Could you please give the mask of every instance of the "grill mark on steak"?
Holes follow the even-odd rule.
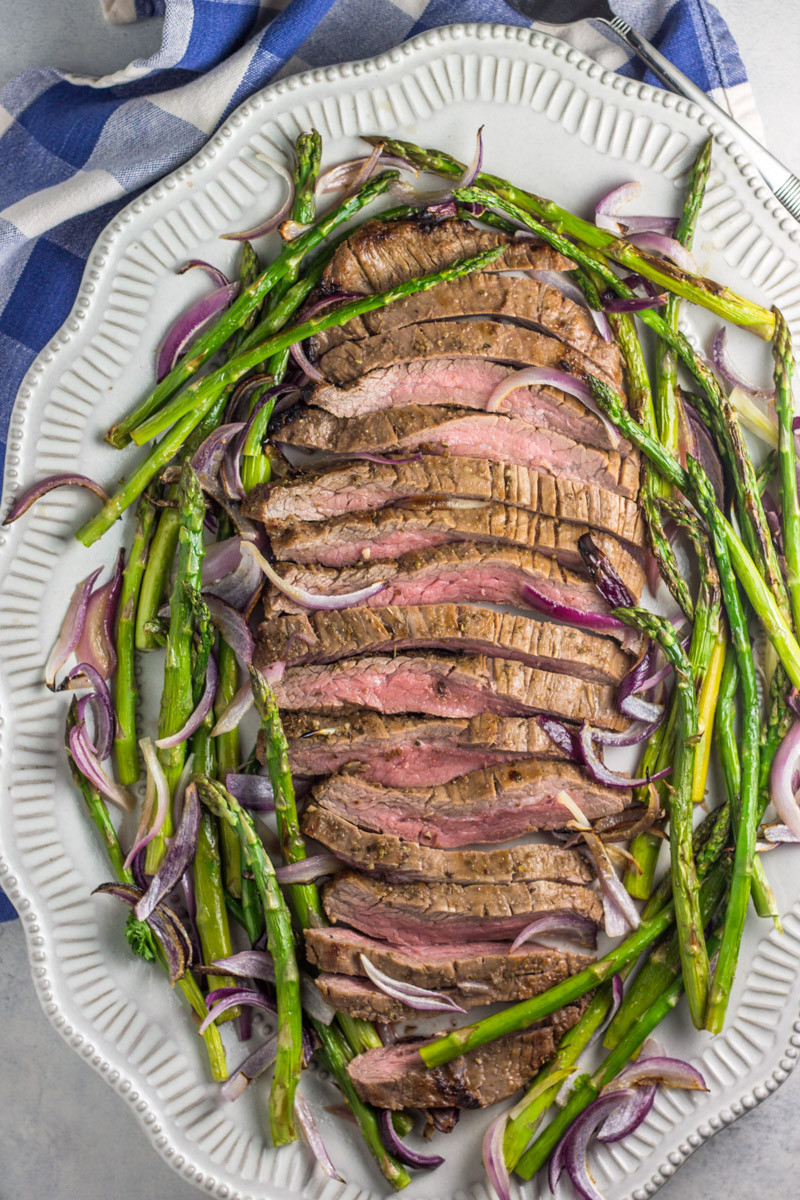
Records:
[[[507,248],[493,263],[495,270],[522,269],[568,270],[575,265],[536,239],[515,240],[500,232],[478,228],[465,221],[456,220],[428,223],[411,219],[389,222],[367,221],[352,233],[336,250],[322,277],[322,288],[327,292],[347,291],[380,292],[408,279],[440,270],[459,261],[504,244]]]
[[[602,920],[602,905],[596,893],[585,886],[547,881],[511,883],[502,888],[489,884],[461,884],[434,882],[390,883],[347,870],[333,877],[323,888],[322,901],[327,917],[334,924],[345,923],[369,935],[402,945],[424,946],[431,942],[512,940],[537,916],[551,913],[580,915],[599,925]]]
[[[322,521],[348,513],[369,512],[400,503],[413,503],[425,506],[455,497],[518,506],[549,517],[581,523],[613,534],[636,546],[645,546],[644,524],[637,503],[596,485],[576,483],[524,467],[470,458],[425,455],[418,461],[402,463],[376,463],[360,461],[305,475],[288,484],[257,486],[243,503],[244,515],[263,522],[270,531],[279,530],[289,521]]]
[[[611,559],[618,573],[629,582],[632,591],[641,591],[644,580],[641,552],[621,542],[611,535],[574,522],[562,522],[512,506],[468,502],[475,507],[452,507],[443,503],[425,509],[420,506],[385,508],[373,513],[345,514],[322,524],[315,522],[296,522],[271,535],[272,550],[276,560],[333,567],[353,566],[363,562],[384,561],[458,542],[521,547],[554,557],[563,565],[579,572],[585,570],[578,540],[588,531],[602,553]]]
[[[335,711],[350,707],[367,708],[386,713],[413,712],[445,717],[471,717],[488,712],[503,716],[528,716],[542,712],[616,731],[626,729],[629,722],[617,709],[614,688],[566,675],[540,670],[508,659],[488,659],[483,655],[444,656],[430,653],[345,659],[338,662],[288,668],[273,688],[280,709],[310,712]]]
[[[520,882],[551,881],[578,884],[590,883],[594,877],[585,858],[577,851],[544,844],[529,844],[490,850],[441,850],[385,834],[380,834],[365,830],[326,809],[312,803],[305,808],[302,818],[303,832],[320,842],[350,867],[394,881],[433,881],[460,884],[486,883],[505,884]]]
[[[454,1106],[469,1109],[486,1107],[506,1098],[522,1087],[553,1054],[560,1038],[582,1015],[587,1003],[585,999],[553,1014],[548,1020],[521,1033],[513,1034],[456,1058],[446,1065],[433,1069],[426,1068],[418,1052],[428,1041],[423,1039],[369,1050],[353,1059],[347,1068],[361,1099],[381,1108],[398,1109],[409,1107],[433,1108]]]
[[[533,468],[577,482],[593,483],[630,498],[638,494],[640,461],[636,452],[623,456],[616,451],[585,446],[560,433],[536,427],[515,417],[466,409],[429,406],[412,406],[405,408],[393,408],[354,418],[338,418],[318,409],[307,409],[275,433],[278,441],[297,448],[328,451],[347,456],[364,452],[438,453],[456,457],[483,457],[489,460]]]
[[[486,713],[470,719],[441,719],[363,711],[342,716],[285,713],[282,721],[288,741],[290,767],[295,775],[309,777],[331,774],[347,766],[368,781],[399,787],[436,785],[482,768],[533,758],[562,760],[566,758],[535,718],[505,718]],[[265,762],[264,737],[260,732],[258,744],[259,760]]]
[[[485,411],[492,393],[508,375],[508,366],[478,358],[441,358],[415,361],[373,371],[363,376],[346,388],[339,388],[323,381],[309,391],[309,403],[340,417],[356,417],[381,410],[412,405],[448,405]],[[535,426],[554,430],[585,444],[602,448],[612,448],[613,444],[606,425],[579,400],[552,386],[519,386],[503,397],[496,411],[517,417]],[[625,438],[616,447],[621,454],[629,454],[633,448]]]
[[[406,327],[359,341],[346,341],[328,351],[316,364],[327,381],[339,387],[347,386],[370,372],[410,361],[458,357],[481,358],[503,363],[515,369],[536,366],[563,371],[582,379],[588,374],[598,375],[619,392],[622,382],[620,365],[608,375],[584,355],[547,335],[512,324],[477,318],[461,320],[435,321]]]
[[[436,320],[477,316],[498,316],[537,329],[582,354],[600,370],[618,379],[621,375],[619,349],[616,343],[603,340],[586,308],[563,295],[558,289],[534,279],[484,271],[436,285],[427,292],[416,294],[313,336],[309,343],[309,356],[316,360],[341,342],[360,340],[411,325]]]
[[[517,978],[527,976],[537,977],[536,990],[541,991],[584,968],[591,960],[589,956],[527,943],[509,955],[509,944],[499,942],[441,943],[420,948],[402,947],[374,939],[347,927],[337,926],[306,930],[304,934],[308,961],[322,971],[360,977],[365,974],[361,959],[362,953],[376,967],[399,981],[423,987],[458,989],[461,983],[482,982],[497,990],[512,987]]]
[[[563,828],[570,819],[569,811],[556,797],[565,790],[591,820],[621,812],[632,800],[629,789],[607,788],[595,783],[571,763],[530,759],[474,771],[443,784],[412,787],[374,784],[355,773],[341,772],[320,781],[312,789],[313,802],[364,828],[447,850],[475,844],[497,844],[535,832]]]
[[[507,612],[500,612],[469,605],[443,604],[404,607],[363,607],[276,617],[263,621],[258,629],[254,664],[260,669],[279,660],[290,666],[324,664],[359,655],[426,649],[501,657],[533,667],[601,683],[619,683],[630,668],[630,659],[611,639],[574,627]]]

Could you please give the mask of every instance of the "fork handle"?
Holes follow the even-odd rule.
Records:
[[[616,16],[610,20],[601,18],[602,23],[611,28],[667,87],[689,99],[711,115],[747,154],[769,187],[794,218],[800,221],[800,180],[755,138],[622,18]]]

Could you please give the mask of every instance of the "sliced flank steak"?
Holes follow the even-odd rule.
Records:
[[[418,1015],[411,1007],[389,996],[370,981],[361,977],[338,974],[322,974],[314,980],[322,996],[335,1010],[363,1020],[387,1022],[415,1019]],[[542,976],[521,975],[510,978],[500,986],[494,987],[481,983],[454,989],[436,989],[466,1010],[500,1002],[508,1003],[520,1001],[541,993],[549,983],[543,984]]]
[[[624,730],[630,724],[617,707],[614,688],[566,675],[540,670],[507,659],[490,659],[480,655],[450,656],[431,654],[381,655],[289,668],[273,687],[281,710],[312,712],[334,712],[355,708],[366,708],[387,714],[412,712],[444,717],[473,717],[486,712],[504,716],[528,716],[545,713],[615,731]]]
[[[536,366],[567,372],[582,380],[589,374],[597,375],[619,392],[622,385],[620,364],[608,374],[581,353],[545,334],[501,321],[477,318],[463,320],[435,321],[394,330],[359,341],[346,341],[331,349],[318,360],[316,366],[328,382],[338,387],[346,387],[370,372],[412,361],[457,357],[480,358],[503,363],[513,369]]]
[[[616,343],[602,339],[587,308],[564,296],[558,288],[528,277],[513,277],[490,271],[476,273],[438,285],[426,292],[419,293],[314,336],[309,343],[309,355],[315,360],[342,342],[360,340],[411,325],[437,320],[482,316],[494,316],[539,330],[581,353],[606,375],[620,376],[620,352]]]
[[[501,888],[492,884],[460,884],[432,882],[391,883],[350,871],[344,871],[330,879],[323,889],[322,900],[326,915],[333,924],[344,923],[370,936],[403,945],[422,946],[437,942],[512,940],[537,917],[548,914],[577,914],[599,925],[602,920],[602,904],[597,893],[584,886],[547,881],[512,883]]]
[[[591,483],[631,498],[639,492],[639,459],[634,453],[623,457],[616,451],[585,446],[562,434],[533,426],[524,421],[503,414],[483,413],[473,410],[431,406],[411,406],[382,411],[357,418],[337,418],[318,409],[307,409],[276,432],[276,440],[298,449],[330,451],[347,457],[367,452],[382,454],[398,451],[404,454],[421,452],[444,454],[455,457],[484,457],[488,460],[532,468],[580,483]]]
[[[378,969],[400,981],[427,988],[469,991],[472,983],[482,983],[498,991],[513,987],[515,979],[530,979],[531,994],[538,993],[582,969],[591,961],[590,956],[525,943],[510,955],[508,942],[437,943],[420,948],[400,947],[370,937],[342,926],[306,930],[304,935],[308,960],[322,972],[364,977],[365,971],[361,959],[362,954]]]
[[[392,835],[431,846],[450,849],[477,844],[499,844],[534,832],[564,828],[572,818],[569,810],[558,797],[565,791],[590,820],[620,812],[632,802],[628,789],[604,787],[592,781],[582,770],[570,763],[533,759],[477,770],[442,784],[411,787],[374,784],[357,773],[342,772],[319,781],[312,789],[313,802],[365,829]]]
[[[494,391],[510,375],[508,366],[478,358],[443,357],[409,362],[370,372],[343,389],[326,382],[318,383],[309,393],[309,403],[340,417],[355,417],[381,410],[412,405],[457,406],[485,411]],[[517,386],[502,398],[496,411],[563,434],[587,445],[618,449],[623,455],[631,452],[631,444],[623,438],[617,443],[604,423],[579,400],[549,385]]]
[[[353,566],[361,563],[398,559],[405,555],[461,542],[519,547],[554,557],[564,566],[580,571],[585,568],[578,541],[588,531],[600,550],[610,558],[619,574],[630,581],[631,590],[640,592],[644,581],[641,551],[617,540],[614,536],[574,522],[562,522],[513,506],[456,501],[452,504],[440,502],[427,509],[420,506],[385,508],[373,513],[346,514],[327,522],[296,522],[271,535],[272,550],[276,560],[333,567]]]
[[[337,772],[349,764],[367,781],[399,787],[416,787],[445,783],[457,777],[487,767],[534,758],[562,760],[566,757],[542,728],[537,718],[505,718],[486,713],[470,719],[447,719],[402,715],[389,716],[367,711],[334,716],[303,713],[284,713],[283,724],[289,744],[289,762],[295,776],[313,777]],[[259,760],[265,761],[263,735],[259,735]]]
[[[514,239],[494,230],[481,229],[465,221],[451,220],[434,223],[410,219],[388,222],[366,221],[336,250],[322,277],[322,289],[329,293],[343,291],[380,292],[408,279],[431,273],[500,245],[507,248],[492,264],[496,270],[523,269],[565,270],[574,268],[574,264],[536,239]]]
[[[273,617],[258,627],[255,661],[259,669],[278,660],[292,666],[330,663],[355,656],[425,649],[483,655],[522,662],[527,666],[570,675],[600,683],[619,683],[630,667],[630,659],[611,639],[583,630],[514,613],[500,612],[475,606],[446,604],[377,608],[358,607],[335,611],[320,611],[304,615]]]
[[[291,483],[257,486],[243,503],[243,512],[252,519],[262,521],[271,533],[297,521],[322,521],[345,514],[373,511],[400,504],[416,504],[425,512],[436,502],[452,503],[453,498],[518,506],[542,515],[583,524],[612,534],[636,546],[645,546],[644,525],[638,503],[598,486],[573,482],[529,468],[492,462],[485,459],[423,455],[418,461],[382,463],[359,461],[303,475]]]
[[[609,613],[609,608],[587,574],[573,572],[551,557],[515,547],[491,546],[469,543],[456,543],[406,555],[400,559],[337,569],[313,565],[280,564],[280,574],[286,583],[320,596],[342,595],[378,584],[384,585],[362,603],[370,608],[455,603],[511,604],[524,609],[536,607],[537,602],[563,605],[589,613]],[[274,586],[263,600],[266,616],[303,611],[306,606]],[[616,629],[609,632],[626,648],[639,646],[642,638],[632,631]],[[535,589],[535,597],[526,599],[526,585]],[[637,602],[641,588],[630,588]]]
[[[348,1066],[349,1074],[361,1099],[380,1108],[399,1109],[410,1107],[475,1109],[489,1106],[507,1098],[526,1084],[542,1065],[552,1057],[562,1035],[577,1022],[585,1008],[585,1001],[560,1010],[538,1026],[503,1038],[457,1058],[444,1066],[433,1069],[426,1068],[418,1052],[429,1038],[372,1049],[354,1058]]]
[[[320,842],[350,867],[394,881],[432,881],[462,884],[484,883],[505,884],[520,882],[553,881],[578,884],[592,882],[593,874],[585,858],[578,851],[545,844],[532,843],[488,850],[459,849],[441,850],[386,834],[365,830],[326,809],[312,803],[305,807],[302,818],[303,832]]]

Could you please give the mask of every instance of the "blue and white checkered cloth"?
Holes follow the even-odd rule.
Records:
[[[243,100],[278,76],[380,53],[427,29],[467,20],[527,24],[504,0],[273,0],[271,5],[257,0],[101,0],[107,20],[125,22],[165,15],[163,41],[157,54],[101,79],[74,76],[54,68],[25,70],[0,91],[0,463],[4,456],[8,419],[19,384],[38,351],[56,333],[70,311],[90,249],[106,224],[133,196],[192,156]],[[658,46],[680,68],[757,135],[759,127],[745,71],[729,29],[709,0],[617,0],[616,11]],[[616,71],[657,84],[623,48],[587,22],[559,31],[561,36]],[[15,914],[0,892],[0,922]]]

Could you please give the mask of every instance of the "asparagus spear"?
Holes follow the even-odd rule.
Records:
[[[76,536],[86,547],[94,543],[141,493],[153,477],[171,460],[229,383],[239,378],[274,351],[325,329],[345,323],[353,317],[374,310],[410,294],[427,290],[440,282],[450,280],[483,268],[497,257],[502,248],[498,247],[434,274],[405,282],[382,294],[366,296],[343,306],[329,314],[323,314],[279,334],[260,345],[231,359],[227,365],[210,374],[176,398],[178,404],[157,414],[156,421],[177,422],[128,479],[90,521],[77,531]],[[295,287],[307,286],[303,279]],[[160,427],[147,436],[160,432]]]
[[[721,1031],[736,965],[750,896],[758,819],[759,717],[755,669],[745,615],[731,566],[721,516],[715,504],[710,482],[699,464],[689,457],[686,468],[694,486],[695,499],[711,533],[741,684],[742,701],[741,768],[741,784],[739,804],[733,806],[733,813],[736,844],[731,892],[725,918],[719,954],[711,985],[705,1022],[706,1027],[713,1032]]]
[[[691,796],[698,731],[698,710],[691,665],[671,622],[639,608],[619,608],[614,611],[619,618],[654,639],[673,668],[678,705],[673,770],[670,782],[670,841],[674,904],[680,943],[681,961],[691,1017],[696,1028],[702,1028],[708,994],[709,967],[699,900],[699,888],[693,855],[692,836],[692,800]]]
[[[772,591],[760,573],[735,529],[717,509],[717,521],[726,544],[731,564],[758,618],[775,648],[789,678],[796,686],[800,686],[800,647]],[[634,421],[615,392],[599,378],[590,375],[588,379],[593,397],[601,409],[617,426],[626,437],[644,451],[662,474],[685,494],[691,494],[691,482],[687,473],[669,454]]]
[[[194,624],[193,594],[199,594],[201,583],[201,567],[204,554],[203,527],[205,507],[202,489],[191,465],[187,460],[183,466],[180,480],[178,501],[180,514],[179,547],[175,581],[170,602],[170,618],[158,728],[159,739],[174,734],[182,728],[194,709],[192,647]],[[172,797],[184,766],[186,755],[186,742],[158,752]],[[161,832],[147,845],[146,868],[152,874],[158,868],[165,852],[165,841],[173,832],[171,805],[168,805]]]
[[[146,566],[150,543],[156,519],[156,510],[149,495],[145,494],[141,497],[136,514],[136,525],[133,542],[123,578],[120,596],[116,632],[116,647],[117,663],[114,680],[114,702],[116,721],[114,744],[118,779],[122,784],[131,785],[138,780],[140,772],[137,746],[135,705],[138,693],[135,676],[135,629],[138,601]]]
[[[290,916],[275,876],[274,869],[257,833],[251,817],[222,785],[206,776],[199,776],[196,780],[199,798],[215,816],[231,825],[237,833],[249,869],[253,872],[267,927],[268,945],[275,967],[278,1014],[278,1050],[269,1104],[270,1124],[273,1143],[278,1147],[296,1139],[293,1103],[302,1067],[302,1017],[298,973]]]
[[[528,214],[534,214],[554,228],[604,253],[630,270],[734,323],[750,329],[767,340],[771,335],[773,326],[772,314],[761,306],[712,281],[685,272],[663,260],[639,251],[635,247],[562,208],[553,202],[526,191],[495,175],[480,172],[476,181],[480,189],[508,201]],[[420,169],[455,179],[463,178],[465,166],[441,151],[421,148],[415,144],[379,135],[365,138],[371,145],[383,141],[387,153],[404,159]],[[455,195],[457,200],[469,201],[477,198],[457,188]],[[477,199],[478,203],[492,207],[492,201]]]
[[[248,287],[242,291],[236,300],[209,330],[199,336],[176,365],[130,414],[108,431],[107,440],[119,449],[127,444],[132,430],[154,412],[206,363],[211,356],[239,329],[248,317],[263,301],[270,291],[307,253],[318,245],[335,229],[349,220],[373,200],[385,192],[390,182],[400,177],[396,171],[388,171],[371,179],[354,195],[335,208],[308,231],[287,245],[269,267]]]
[[[793,425],[794,409],[792,390],[792,378],[795,364],[790,334],[782,313],[774,307],[775,333],[773,345],[776,409],[779,425],[779,456],[783,541],[787,581],[795,632],[800,634],[800,500],[798,496],[797,466]]]

